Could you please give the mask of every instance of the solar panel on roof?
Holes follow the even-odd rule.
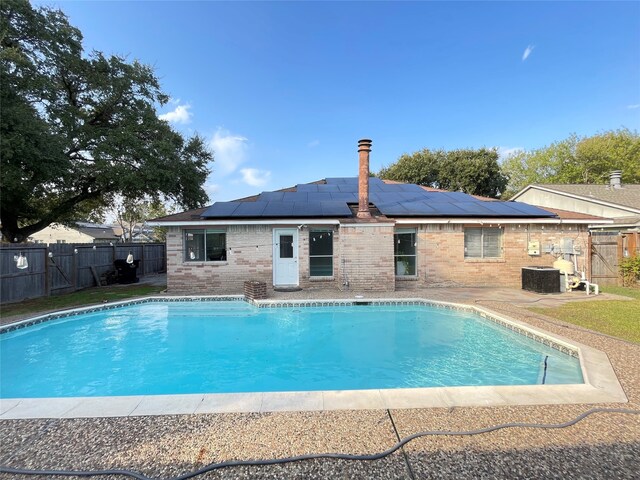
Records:
[[[455,200],[462,201],[476,201],[481,202],[481,200],[479,200],[474,197],[473,196],[466,193],[460,192],[432,192],[435,193],[441,193],[447,197]]]
[[[266,207],[267,202],[241,202],[237,209],[233,213],[233,217],[256,217],[260,216]]]
[[[408,216],[413,214],[406,206],[397,202],[389,203],[381,205],[377,205],[378,209],[385,215],[392,216]]]
[[[487,202],[490,206],[490,210],[492,214],[511,216],[520,214],[520,212],[509,205],[509,202]]]
[[[264,211],[262,215],[268,217],[288,217],[292,216],[294,207],[294,202],[279,202],[268,202]]]
[[[353,185],[343,184],[337,185],[340,192],[353,192],[357,193],[357,187],[356,185],[355,189]]]
[[[328,201],[321,201],[322,215],[325,216],[341,216],[339,217],[351,216],[352,214],[351,210],[346,203],[342,202]]]
[[[493,210],[485,205],[485,203],[477,200],[473,201],[468,201],[452,203],[449,203],[449,205],[456,205],[466,214],[470,216],[484,216],[493,214]]]
[[[318,191],[321,192],[338,192],[339,190],[338,185],[334,185],[322,184],[324,185],[319,185],[319,187]]]
[[[323,212],[322,207],[319,203],[315,203],[301,202],[302,203],[295,202],[293,210],[293,216],[302,216],[300,217],[309,216],[322,216]]]
[[[356,203],[358,199],[358,179],[354,177],[328,178],[326,184],[299,184],[295,192],[262,192],[254,202],[217,202],[202,213],[203,218],[240,218],[263,217],[277,218],[304,217],[341,217],[353,215],[347,203]],[[455,217],[552,217],[556,215],[536,207],[518,202],[486,202],[460,192],[429,192],[416,185],[410,184],[387,184],[372,176],[370,180],[370,199],[384,215],[394,216]]]
[[[339,185],[352,184],[358,185],[358,178],[356,177],[336,177],[334,178],[327,178],[326,180],[328,184],[335,184]]]
[[[399,190],[403,192],[417,192],[415,193],[422,192],[427,192],[419,186],[414,184],[400,184],[402,185],[397,185],[398,189]]]
[[[331,193],[327,192],[311,192],[307,194],[307,201],[310,202],[332,201],[331,195]]]
[[[509,202],[512,207],[526,215],[544,216],[551,217],[557,216],[552,213],[532,205],[526,204],[519,202]]]
[[[395,194],[391,193],[383,192],[375,192],[370,195],[370,201],[376,205],[386,203],[390,203],[397,202],[397,198]]]
[[[282,200],[284,196],[284,192],[262,192],[259,196],[259,201],[282,201]]]
[[[296,185],[296,190],[299,192],[317,192],[319,189],[320,185],[316,184],[300,184]]]
[[[464,215],[465,216],[469,214],[469,210],[466,205],[462,205],[458,203],[445,202],[434,205],[429,206],[436,211],[439,216],[443,216],[447,215],[458,216]]]
[[[241,202],[216,202],[202,213],[200,217],[222,217],[231,216]]]
[[[283,201],[300,202],[307,202],[307,195],[309,195],[305,192],[284,192],[283,199]]]
[[[352,192],[337,192],[333,193],[334,192],[330,193],[331,199],[333,201],[356,202],[358,201],[358,195]]]
[[[480,201],[469,195],[459,192],[424,192],[428,194],[427,198],[434,202],[469,202]]]

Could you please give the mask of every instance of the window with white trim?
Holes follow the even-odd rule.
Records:
[[[313,230],[309,232],[309,253],[310,277],[328,277],[333,276],[333,235],[331,230]]]
[[[226,261],[226,232],[222,230],[185,230],[184,235],[184,261]]]
[[[416,229],[397,229],[394,235],[394,252],[395,272],[396,276],[416,276]]]
[[[502,258],[503,232],[502,228],[496,227],[469,227],[464,229],[464,258]]]

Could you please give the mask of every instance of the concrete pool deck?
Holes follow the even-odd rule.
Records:
[[[587,331],[524,310],[521,305],[554,301],[598,301],[602,297],[537,295],[517,290],[459,289],[443,288],[420,292],[421,297],[459,303],[477,304],[531,326],[605,353],[628,399],[626,404],[595,401],[589,405],[568,404],[469,406],[403,409],[385,406],[364,410],[201,414],[96,418],[50,418],[23,420],[0,419],[0,464],[11,467],[92,469],[105,468],[127,468],[155,477],[165,477],[194,470],[208,463],[232,459],[256,459],[325,452],[374,453],[387,449],[403,437],[423,430],[469,430],[510,422],[561,423],[571,419],[595,406],[640,410],[640,346]],[[474,436],[423,437],[408,444],[387,458],[368,462],[351,462],[343,460],[312,460],[280,466],[258,467],[237,467],[209,473],[199,478],[406,478],[635,478],[640,467],[640,416],[617,413],[597,413],[566,429],[546,430],[515,428]],[[335,298],[336,292],[304,292],[304,297],[293,294],[276,294],[272,298]],[[414,292],[398,292],[397,297],[417,297]],[[4,474],[0,478],[34,478]],[[474,402],[474,391],[465,396]]]

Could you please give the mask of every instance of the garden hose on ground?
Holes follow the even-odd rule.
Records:
[[[261,466],[283,464],[314,459],[332,459],[366,461],[378,460],[393,453],[411,441],[421,437],[430,436],[468,436],[482,434],[508,428],[527,428],[558,429],[572,426],[589,416],[596,413],[640,414],[640,410],[636,410],[612,408],[593,408],[566,422],[557,424],[544,424],[513,422],[467,431],[424,431],[406,437],[387,450],[376,454],[366,455],[358,455],[334,453],[312,454],[275,459],[259,460],[249,460],[229,461],[210,464],[198,470],[171,478],[166,480],[187,480],[211,471],[228,467],[249,466]],[[154,480],[139,473],[126,470],[106,470],[84,471],[56,470],[36,470],[13,468],[0,466],[0,473],[47,476],[59,475],[64,476],[90,477],[108,475],[119,475],[131,477],[140,480]]]

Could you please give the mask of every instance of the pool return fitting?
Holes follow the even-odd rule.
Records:
[[[593,408],[564,423],[554,424],[542,424],[517,422],[509,423],[467,431],[424,431],[405,437],[390,448],[380,453],[367,455],[358,455],[335,453],[312,454],[265,460],[242,460],[213,463],[195,471],[166,479],[167,480],[188,480],[211,471],[230,467],[247,466],[262,466],[283,464],[314,459],[333,459],[363,461],[372,461],[381,459],[393,453],[408,443],[418,438],[429,436],[469,436],[487,433],[508,428],[523,428],[560,429],[573,426],[587,417],[596,413],[616,413],[628,415],[635,415],[640,414],[640,410],[609,408]],[[48,476],[56,475],[61,476],[93,477],[108,475],[118,475],[131,477],[140,480],[154,480],[154,479],[132,471],[115,469],[86,471],[56,470],[39,470],[23,469],[0,466],[0,473],[27,475]]]

